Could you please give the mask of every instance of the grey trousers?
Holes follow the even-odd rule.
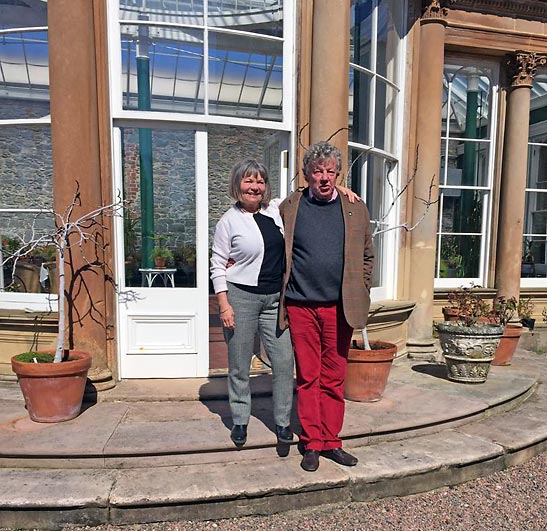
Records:
[[[293,389],[294,357],[289,330],[281,331],[277,323],[279,299],[279,293],[264,295],[249,293],[228,282],[228,299],[234,311],[235,317],[235,330],[224,329],[224,335],[228,348],[229,376],[228,381],[229,401],[234,425],[248,425],[251,409],[251,396],[249,382],[249,376],[255,337],[257,330],[271,364],[272,372],[273,417],[276,425],[289,426],[292,405]]]

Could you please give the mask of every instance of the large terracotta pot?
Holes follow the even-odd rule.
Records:
[[[366,402],[372,402],[380,400],[386,386],[392,363],[397,351],[397,346],[392,343],[377,341],[370,341],[372,350],[363,350],[363,340],[354,341],[355,348],[350,348],[348,356],[348,363],[345,384],[345,398],[351,401]]]
[[[87,376],[93,357],[85,351],[70,351],[69,360],[58,363],[33,363],[16,361],[16,356],[11,358],[12,369],[17,375],[20,387],[24,397],[29,416],[33,421],[46,423],[66,421],[75,418],[80,412]]]
[[[472,326],[463,326],[457,323],[436,323],[443,355],[447,366],[449,380],[467,383],[482,383],[486,380],[495,351],[499,344],[504,329],[501,325],[487,324],[479,324]]]
[[[522,327],[507,325],[504,330],[503,335],[500,341],[498,348],[496,349],[492,365],[499,366],[506,366],[511,364],[512,357],[517,347],[522,331]]]

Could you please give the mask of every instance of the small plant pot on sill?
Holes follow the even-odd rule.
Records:
[[[496,349],[492,365],[497,366],[506,366],[510,365],[514,353],[518,345],[519,340],[522,333],[522,326],[515,326],[507,325],[504,330],[499,345]]]
[[[380,341],[370,341],[372,351],[363,349],[363,340],[357,340],[353,342],[353,347],[349,349],[347,370],[345,384],[345,398],[350,401],[365,402],[374,402],[380,400],[385,389],[393,360],[397,351],[396,344]]]
[[[445,321],[448,322],[458,321],[459,317],[459,313],[460,313],[458,308],[448,307],[442,307],[442,311],[444,318]]]
[[[87,374],[92,362],[92,355],[86,352],[73,350],[69,352],[69,360],[58,363],[49,362],[37,363],[16,360],[19,355],[11,358],[12,369],[16,373],[30,418],[36,422],[50,423],[66,421],[75,418],[80,412],[87,378]]]
[[[521,324],[525,327],[529,329],[531,332],[534,328],[535,324],[535,319],[531,318],[522,318],[521,320]]]

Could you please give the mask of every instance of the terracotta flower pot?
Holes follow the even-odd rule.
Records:
[[[443,307],[442,310],[443,315],[445,321],[449,322],[453,321],[457,321],[459,317],[459,309],[451,307]]]
[[[397,351],[397,346],[391,343],[379,341],[370,341],[372,350],[365,350],[362,348],[363,342],[359,340],[353,343],[356,344],[356,348],[350,348],[348,356],[348,363],[345,384],[345,398],[351,401],[366,402],[372,402],[380,400],[386,386],[392,363]]]
[[[154,260],[155,263],[155,267],[158,269],[162,269],[166,268],[166,258],[162,257],[156,257]]]
[[[511,364],[512,357],[517,347],[522,331],[522,327],[507,325],[504,330],[503,334],[498,347],[495,352],[494,358],[491,365],[500,366],[506,366]]]
[[[19,384],[24,397],[29,416],[33,421],[49,423],[69,420],[76,417],[80,412],[87,376],[93,357],[85,351],[70,351],[69,360],[58,363],[33,363],[17,361],[15,356],[11,358],[12,369],[17,375]]]

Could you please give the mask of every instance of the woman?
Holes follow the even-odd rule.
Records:
[[[279,299],[283,278],[285,254],[283,226],[277,206],[271,203],[271,189],[266,167],[255,160],[249,159],[237,163],[232,169],[230,183],[230,195],[236,202],[220,219],[216,227],[211,260],[211,277],[218,299],[220,315],[228,348],[229,376],[228,381],[229,400],[233,423],[230,437],[237,447],[243,446],[247,438],[247,429],[251,408],[251,395],[249,385],[249,376],[255,336],[257,331],[271,363],[273,382],[273,411],[278,442],[288,444],[293,440],[293,433],[289,425],[292,405],[294,359],[289,332],[280,330],[277,323]]]

